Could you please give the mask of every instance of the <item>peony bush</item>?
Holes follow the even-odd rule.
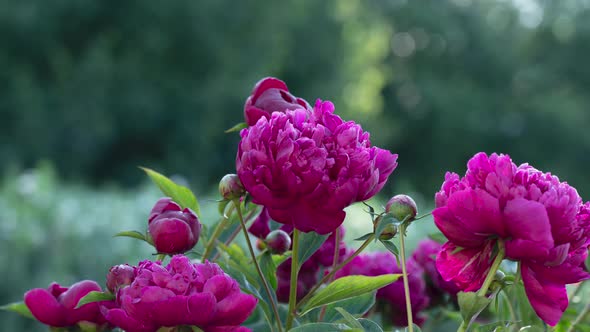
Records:
[[[590,242],[590,202],[584,202],[575,189],[552,174],[537,170],[528,164],[516,165],[508,155],[479,153],[469,159],[464,177],[448,171],[434,199],[435,210],[420,216],[414,199],[402,194],[390,198],[385,206],[377,209],[365,202],[379,193],[397,167],[398,155],[370,144],[370,136],[359,124],[338,117],[333,102],[318,100],[313,105],[291,93],[283,81],[267,77],[256,84],[244,107],[244,121],[227,132],[240,130],[240,141],[236,149],[235,173],[224,176],[219,183],[219,221],[202,225],[198,199],[189,189],[152,170],[143,169],[165,195],[153,205],[144,231],[122,230],[115,235],[140,240],[154,247],[154,256],[133,265],[127,262],[105,269],[104,281],[83,280],[68,287],[53,283],[48,287],[28,290],[21,301],[1,307],[39,321],[53,331],[117,331],[142,332],[189,331],[219,332],[224,331],[389,331],[393,330],[522,331],[590,331],[587,316],[590,306],[587,301],[578,311],[566,312],[570,302],[567,285],[577,297],[585,280],[590,279],[586,264]],[[345,208],[360,201],[366,207],[366,234],[357,239],[359,246],[344,241]],[[420,241],[413,252],[407,252],[405,237],[413,225],[431,214],[440,232]],[[378,243],[383,250],[372,252],[365,251],[371,243]]]

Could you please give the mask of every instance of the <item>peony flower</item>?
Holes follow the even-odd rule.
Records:
[[[498,238],[505,242],[506,258],[520,262],[523,282],[528,299],[539,317],[549,324],[556,325],[568,304],[565,285],[590,278],[583,266],[589,241],[590,226],[588,220],[588,204],[584,205],[576,190],[549,173],[544,173],[526,164],[517,167],[507,155],[477,153],[468,163],[468,169],[463,179],[453,173],[447,173],[441,189],[435,196],[436,208],[433,212],[435,223],[448,240],[437,258],[437,267],[444,279],[455,282],[462,290],[471,291],[480,288],[494,258],[492,254]]]
[[[313,111],[298,109],[283,113],[275,112],[268,118],[262,117],[252,126],[242,130],[236,161],[237,173],[247,191],[251,194],[253,202],[266,207],[271,218],[280,223],[290,225],[303,232],[315,231],[320,234],[332,233],[343,221],[345,216],[344,208],[355,202],[367,200],[380,190],[397,165],[397,155],[376,147],[371,147],[368,133],[363,131],[361,127],[353,122],[345,122],[338,116],[334,114],[334,105],[330,102],[322,102],[318,100]]]
[[[159,253],[172,254],[183,253],[193,248],[198,241],[201,229],[201,225],[195,213],[191,210],[187,208],[183,209],[170,198],[161,198],[154,206],[149,217],[148,224],[148,232],[153,242],[156,249]]]
[[[107,288],[111,293],[115,293],[120,288],[129,285],[134,279],[136,275],[135,268],[127,264],[121,264],[112,267],[109,269],[109,273],[107,275]]]
[[[128,332],[155,332],[161,327],[174,327],[182,325],[191,325],[199,327],[206,332],[217,331],[241,331],[238,327],[252,312],[256,306],[257,298],[241,292],[236,281],[223,272],[217,264],[206,262],[202,264],[192,263],[185,255],[175,255],[167,266],[163,267],[160,262],[142,261],[136,269],[136,277],[130,285],[119,289],[116,300],[119,307],[113,309],[103,308],[104,315],[110,323]],[[241,328],[246,332],[250,329]]]
[[[402,273],[401,267],[398,266],[394,255],[389,252],[375,252],[358,255],[340,270],[336,274],[336,278],[353,275],[377,276],[387,274],[398,273]],[[403,280],[401,278],[396,281],[378,290],[376,296],[377,302],[385,304],[388,310],[383,313],[384,317],[390,316],[391,322],[396,326],[408,326]],[[426,285],[422,276],[423,271],[420,266],[412,259],[408,259],[406,263],[410,292],[410,298],[414,323],[420,325],[425,321],[425,317],[419,313],[429,305],[429,299],[426,293]]]
[[[85,304],[76,310],[79,300],[92,291],[102,291],[100,286],[95,281],[85,280],[74,284],[69,287],[63,287],[56,283],[52,283],[47,289],[43,289],[39,288],[30,290],[24,294],[24,301],[34,317],[40,322],[53,327],[70,327],[84,321],[100,325],[107,323],[99,309],[99,302]]]
[[[246,123],[250,126],[255,125],[258,120],[262,117],[269,119],[272,112],[285,112],[286,110],[303,109],[311,109],[310,105],[303,99],[296,97],[289,93],[287,86],[283,81],[272,77],[268,77],[259,81],[255,86],[251,94],[247,99],[244,108],[244,112]]]
[[[425,274],[428,294],[431,300],[431,306],[436,303],[444,302],[443,298],[445,293],[455,298],[460,289],[452,282],[444,280],[439,272],[436,268],[436,258],[438,254],[442,249],[442,244],[430,239],[426,239],[419,242],[415,250],[412,255],[412,259],[421,266]]]

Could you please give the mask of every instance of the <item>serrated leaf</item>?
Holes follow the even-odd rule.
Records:
[[[276,291],[277,287],[277,281],[276,274],[277,266],[274,262],[272,255],[269,251],[265,251],[261,256],[259,260],[259,264],[262,271],[266,279],[269,283],[272,289]]]
[[[238,132],[241,130],[248,127],[247,123],[243,122],[241,122],[226,130],[223,132],[226,133]]]
[[[349,276],[337,279],[316,293],[305,305],[303,312],[306,312],[314,308],[364,294],[378,289],[396,281],[402,274],[387,274],[373,277],[359,275]]]
[[[319,332],[317,331],[326,332],[354,331],[350,327],[344,324],[328,323],[308,323],[310,324],[305,324],[294,328],[288,331],[291,332]],[[362,332],[362,328],[360,331]]]
[[[364,330],[364,332],[383,332],[383,329],[375,322],[371,320],[363,318],[361,318],[357,320],[362,326]]]
[[[163,194],[171,198],[183,208],[188,208],[194,211],[200,217],[200,206],[195,196],[189,188],[177,184],[165,176],[155,171],[148,168],[140,167],[151,179],[159,188]]]
[[[478,295],[474,292],[459,292],[457,296],[458,296],[458,303],[460,308],[460,312],[462,317],[465,322],[469,322],[479,314],[486,306],[490,304],[491,300],[487,297]]]
[[[364,235],[353,240],[354,241],[364,241],[366,240],[374,234],[372,233],[368,233]]]
[[[145,241],[149,243],[149,242],[143,233],[142,233],[138,231],[124,231],[117,233],[113,236],[116,237],[128,237],[137,239]]]
[[[9,311],[11,311],[19,314],[23,316],[28,318],[35,319],[32,314],[31,312],[24,302],[16,302],[1,306],[0,305],[0,310]]]
[[[309,232],[307,233],[300,233],[299,239],[298,254],[298,266],[299,266],[313,255],[321,246],[325,241],[329,235],[321,235],[314,232]]]
[[[104,301],[110,301],[115,299],[115,295],[110,293],[105,292],[91,291],[86,295],[79,300],[76,309],[79,308],[84,305],[90,303]]]
[[[363,329],[362,325],[358,322],[356,318],[345,310],[344,308],[340,307],[336,307],[335,310],[339,312],[344,319],[348,326],[354,328]]]

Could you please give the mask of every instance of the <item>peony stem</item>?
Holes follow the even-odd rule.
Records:
[[[486,297],[488,289],[491,284],[494,280],[497,271],[499,267],[505,256],[505,248],[504,243],[502,239],[498,239],[498,253],[494,260],[490,269],[480,289],[478,290],[477,295],[482,297]],[[458,328],[457,332],[466,332],[468,327],[470,323],[464,320]]]
[[[498,253],[481,287],[477,293],[477,295],[484,297],[486,296],[489,287],[493,281],[496,275],[498,269],[505,256],[505,248],[504,243],[502,239],[498,239]]]
[[[335,242],[334,251],[333,262],[331,270],[332,270],[336,269],[340,255],[339,256],[340,246],[340,227],[337,227],[335,231]],[[319,322],[321,322],[324,318],[327,306],[325,304],[321,309],[319,317]],[[333,275],[329,278],[328,282],[331,282],[333,279]]]
[[[373,240],[376,235],[372,234],[365,241],[355,252],[335,268],[326,275],[297,303],[296,308],[297,309],[302,306],[305,302],[309,300],[309,299],[317,289],[335,275],[336,272],[346,265],[362,252]]]
[[[225,246],[229,246],[237,236],[241,230],[241,226],[237,227],[234,231],[224,243]],[[253,210],[255,211],[251,211],[246,217],[245,216],[244,223],[248,223],[253,215],[255,214],[256,210]],[[214,257],[213,256],[212,261],[216,261],[219,257],[220,255],[220,251],[218,250]]]
[[[276,301],[274,299],[273,294],[265,277],[259,265],[254,252],[252,244],[250,240],[248,232],[241,210],[240,205],[240,201],[234,198],[233,203],[236,208],[238,218],[240,222],[250,254],[252,258],[258,274],[260,278],[270,300],[270,304],[276,319],[279,332],[282,332],[282,323],[279,314]]]
[[[167,255],[165,254],[157,254],[156,259],[156,261],[159,261],[163,263],[164,260]]]
[[[233,212],[234,206],[232,205],[229,210],[228,215],[224,215],[221,220],[218,224],[213,233],[205,249],[205,251],[202,257],[203,261],[208,258],[209,255],[213,249],[214,246],[217,239],[221,234]]]
[[[584,320],[585,316],[590,312],[590,303],[588,304],[586,304],[586,305],[582,311],[581,311],[572,324],[567,331],[568,332],[574,332],[577,325]]]
[[[296,314],[296,304],[298,276],[299,269],[298,258],[299,236],[299,230],[295,229],[293,231],[292,254],[291,264],[291,268],[290,285],[288,315],[286,325],[286,329],[288,330],[292,327],[293,320]]]
[[[400,226],[400,257],[403,276],[403,280],[406,306],[408,326],[408,332],[413,332],[413,319],[411,303],[408,275],[406,266],[405,249],[404,238],[406,227],[403,222]]]

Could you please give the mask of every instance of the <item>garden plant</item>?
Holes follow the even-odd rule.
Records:
[[[193,192],[152,169],[142,168],[165,196],[154,203],[144,230],[115,230],[116,235],[144,241],[154,247],[154,255],[136,265],[122,264],[105,269],[106,280],[83,280],[67,287],[58,283],[25,292],[23,300],[1,307],[44,323],[53,331],[122,331],[135,332],[194,331],[214,332],[229,331],[347,331],[438,330],[446,320],[459,331],[590,331],[588,320],[589,300],[572,312],[566,312],[572,295],[582,294],[583,281],[590,278],[587,259],[590,242],[590,202],[584,202],[575,189],[552,175],[525,163],[518,166],[508,155],[479,152],[469,159],[464,176],[447,171],[439,192],[434,194],[434,211],[420,215],[412,197],[401,194],[393,196],[384,207],[375,207],[366,202],[379,193],[387,181],[397,176],[398,155],[371,145],[369,134],[353,121],[345,121],[336,114],[334,103],[318,99],[313,105],[291,94],[283,81],[267,77],[258,82],[244,104],[244,122],[226,131],[230,134],[240,131],[234,174],[225,175],[219,182],[219,220],[206,227],[201,221],[200,205]],[[356,239],[358,246],[344,241],[345,207],[363,203],[366,220],[355,221],[366,229],[366,234]],[[425,222],[430,214],[440,232],[420,241],[413,252],[408,252],[404,239],[414,223]],[[382,251],[366,252],[371,243],[381,243]]]

